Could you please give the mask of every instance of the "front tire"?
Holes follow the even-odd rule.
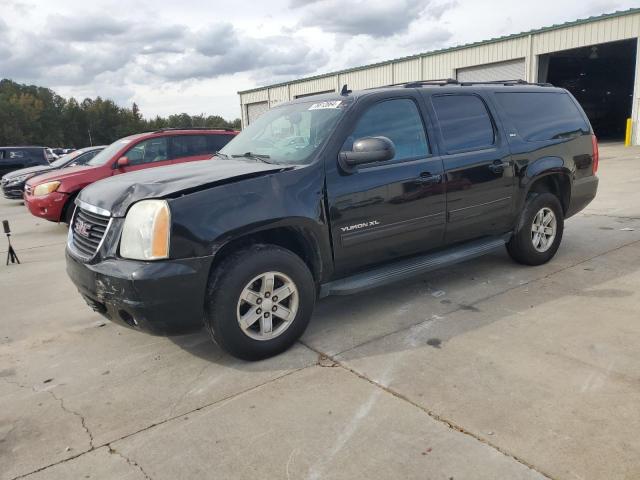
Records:
[[[307,265],[294,253],[278,246],[257,244],[233,253],[214,269],[209,280],[205,310],[205,325],[216,343],[232,355],[245,360],[258,360],[276,355],[288,349],[304,332],[309,322],[315,304],[315,283]]]
[[[61,221],[70,227],[73,214],[75,210],[75,199],[77,195],[73,195],[68,198],[63,210],[61,217]]]
[[[531,194],[525,204],[518,229],[507,244],[507,249],[511,257],[519,263],[533,266],[544,264],[553,258],[559,248],[563,233],[564,221],[564,215],[559,199],[552,193],[545,192]]]

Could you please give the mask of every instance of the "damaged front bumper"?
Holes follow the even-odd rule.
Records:
[[[93,263],[84,263],[67,250],[66,255],[67,273],[85,300],[91,308],[112,321],[125,326],[157,335],[166,335],[186,333],[202,328],[203,322],[205,296],[212,257],[207,257],[150,262],[136,261],[113,258]]]

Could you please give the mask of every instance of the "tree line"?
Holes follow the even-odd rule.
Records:
[[[217,115],[191,115],[184,113],[150,119],[144,119],[135,102],[130,108],[117,106],[112,100],[99,98],[86,98],[80,102],[73,98],[66,99],[48,88],[22,84],[4,78],[0,82],[0,145],[34,145],[70,148],[80,148],[91,145],[109,144],[122,137],[136,133],[170,127],[178,128],[193,127],[228,128],[240,129],[241,123],[240,119],[228,121]]]

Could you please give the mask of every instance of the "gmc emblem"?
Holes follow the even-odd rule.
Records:
[[[91,225],[79,219],[77,219],[74,225],[74,231],[78,234],[84,237],[90,237]]]

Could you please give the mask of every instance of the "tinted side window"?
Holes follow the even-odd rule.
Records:
[[[44,159],[44,149],[40,148],[35,148],[37,149],[28,149],[26,152],[25,156],[33,159],[38,160]]]
[[[432,101],[440,127],[447,152],[488,148],[494,144],[495,138],[492,120],[483,101],[475,95],[448,95],[432,97]]]
[[[21,150],[7,150],[6,153],[6,158],[11,159],[27,158],[29,156],[27,151],[23,149],[19,149]]]
[[[161,137],[159,138],[152,138],[140,142],[128,150],[124,155],[128,158],[131,165],[162,161],[167,159],[167,142],[166,137]]]
[[[497,100],[502,109],[512,122],[521,137],[527,141],[547,140],[561,138],[581,133],[589,133],[589,127],[575,104],[567,94],[559,92],[507,92],[505,93],[496,93]]]
[[[423,123],[416,105],[412,100],[405,99],[383,101],[372,106],[362,114],[352,134],[346,139],[341,151],[351,151],[355,140],[365,137],[382,136],[389,138],[395,144],[396,154],[392,160],[402,160],[429,155],[429,150]]]
[[[213,153],[218,151],[221,149],[234,138],[234,135],[221,134],[219,135],[209,135],[206,137],[210,152]]]
[[[207,139],[205,135],[184,135],[172,137],[172,158],[180,158],[199,155],[204,155],[209,153],[213,153],[207,145]]]
[[[94,157],[98,152],[99,154],[99,150],[94,150],[82,154],[76,157],[72,162],[78,165],[83,165]]]

